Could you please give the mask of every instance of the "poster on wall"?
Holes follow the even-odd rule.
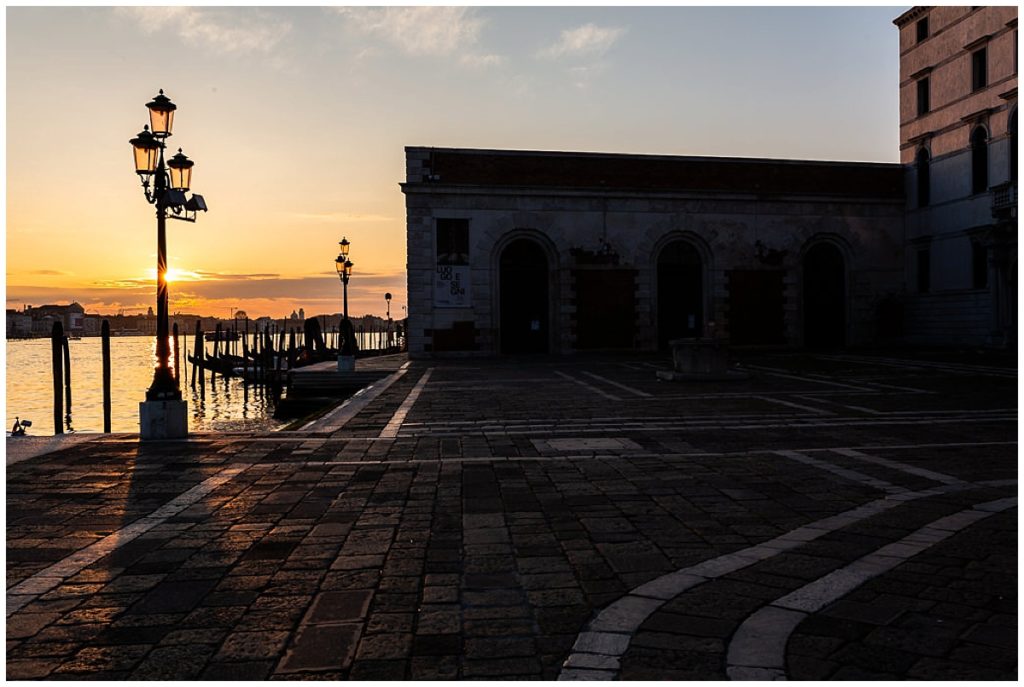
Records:
[[[436,223],[436,266],[434,280],[434,306],[441,308],[458,308],[471,307],[470,269],[469,260],[468,219],[451,219],[437,218]]]
[[[439,263],[436,270],[435,283],[434,304],[438,307],[470,307],[469,290],[469,282],[470,270],[469,266],[444,265]]]

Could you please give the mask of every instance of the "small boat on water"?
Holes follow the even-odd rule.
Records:
[[[234,376],[234,369],[238,364],[238,359],[227,359],[219,357],[205,357],[198,360],[191,354],[187,354],[187,360],[190,364],[198,366],[224,376]],[[232,355],[231,358],[236,358]]]

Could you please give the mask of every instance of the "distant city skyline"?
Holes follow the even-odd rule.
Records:
[[[301,305],[309,312],[340,312],[342,289],[332,264],[342,236],[352,241],[349,310],[354,315],[385,313],[384,292],[393,292],[392,316],[405,306],[404,146],[424,146],[898,162],[898,34],[892,22],[906,7],[646,7],[305,7],[71,7],[7,7],[7,308],[78,301],[90,312],[145,311],[155,299],[155,222],[132,170],[129,141],[148,119],[144,105],[161,87],[178,106],[170,145],[195,159],[193,190],[204,195],[211,209],[194,224],[169,222],[170,311],[225,317],[232,307],[281,319]]]

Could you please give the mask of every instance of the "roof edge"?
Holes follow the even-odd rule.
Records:
[[[579,151],[526,150],[518,149],[486,149],[419,146],[405,146],[406,153],[416,151],[466,155],[497,155],[513,157],[524,156],[566,157],[598,159],[639,159],[654,160],[735,162],[751,164],[824,165],[849,167],[853,166],[869,168],[891,168],[903,166],[898,162],[877,162],[811,159],[739,157],[731,156],[703,156],[663,155],[636,153],[615,153]]]
[[[931,6],[915,6],[905,12],[892,21],[897,27],[901,28],[914,19],[918,18],[932,8]]]

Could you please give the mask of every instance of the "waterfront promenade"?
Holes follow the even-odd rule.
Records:
[[[655,355],[411,362],[333,411],[292,432],[193,436],[185,441],[147,443],[123,434],[49,445],[41,456],[8,439],[7,492],[7,679],[631,679],[1017,679],[1017,373],[1012,358],[892,353],[748,354],[739,359],[753,376],[729,382],[666,382],[655,377],[669,362]]]

